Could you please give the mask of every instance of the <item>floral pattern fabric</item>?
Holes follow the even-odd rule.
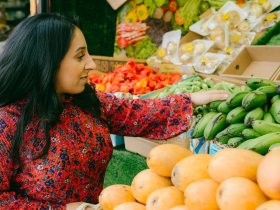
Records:
[[[98,92],[101,105],[101,119],[95,118],[84,112],[78,107],[72,104],[71,100],[63,103],[64,108],[60,118],[60,122],[50,130],[51,144],[48,153],[41,158],[36,159],[32,158],[40,153],[45,143],[43,131],[38,128],[38,121],[34,120],[27,126],[20,152],[22,166],[20,171],[18,165],[14,164],[10,158],[13,136],[16,129],[16,123],[19,118],[25,104],[23,101],[0,108],[0,209],[65,209],[66,203],[82,201],[96,204],[98,200],[98,196],[102,190],[105,171],[112,154],[113,149],[110,137],[110,133],[121,135],[140,136],[155,139],[166,139],[176,135],[188,129],[193,109],[190,99],[188,95],[172,95],[164,99],[156,100],[146,99],[124,100],[102,92]]]

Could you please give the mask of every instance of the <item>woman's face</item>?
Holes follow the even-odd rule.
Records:
[[[77,94],[81,93],[84,89],[86,84],[87,84],[89,71],[93,70],[96,66],[94,62],[88,52],[86,42],[84,36],[79,28],[75,28],[71,44],[69,49],[62,61],[56,77],[56,91],[61,98],[66,94]]]

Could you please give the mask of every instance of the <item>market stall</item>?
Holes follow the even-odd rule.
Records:
[[[192,92],[216,88],[228,90],[232,93],[227,100],[214,102],[206,106],[196,108],[194,123],[189,131],[174,138],[163,141],[131,137],[124,137],[125,149],[148,158],[145,165],[145,158],[136,162],[143,168],[133,172],[129,182],[118,182],[114,180],[110,180],[100,199],[104,206],[109,205],[119,205],[119,209],[133,208],[162,209],[179,206],[175,209],[200,209],[244,209],[249,201],[252,206],[248,209],[279,208],[279,198],[273,197],[262,184],[262,177],[267,176],[263,171],[262,155],[268,158],[279,156],[276,151],[280,140],[278,136],[277,107],[279,76],[279,49],[278,44],[279,20],[273,17],[279,13],[274,9],[280,5],[275,4],[273,8],[263,10],[261,15],[252,9],[249,13],[252,19],[242,18],[238,24],[232,22],[233,28],[224,32],[228,35],[220,39],[218,34],[213,34],[211,40],[211,31],[209,37],[201,31],[202,24],[197,21],[189,25],[189,33],[180,34],[180,38],[171,38],[166,40],[163,33],[161,40],[156,49],[142,64],[155,68],[154,73],[162,73],[169,74],[177,72],[184,76],[178,81],[161,88],[149,90],[144,94],[135,94],[142,98],[161,98],[176,93]],[[171,183],[161,186],[161,190],[152,190],[151,196],[139,195],[137,188],[139,182],[143,186],[149,185],[148,178],[138,181],[138,177],[145,176],[154,176],[146,174],[157,172],[157,167],[163,170],[165,166],[159,164],[165,160],[171,161],[180,152],[161,151],[164,146],[176,145],[186,149],[197,155],[197,159],[204,155],[206,159],[211,157],[215,163],[205,163],[207,167],[217,164],[212,171],[205,172],[205,177],[196,174],[194,165],[201,165],[205,164],[191,162],[192,166],[187,165],[191,158],[182,158],[187,164],[182,169],[178,166],[174,170],[181,170],[183,174],[191,174],[199,179],[180,189],[180,181],[170,175]],[[204,49],[189,60],[180,60],[177,53],[177,59],[173,59],[169,56],[184,49],[193,51],[197,42],[201,45],[197,50]],[[131,60],[138,53],[129,53],[130,48],[126,49],[130,44],[121,45],[120,38],[122,34],[116,34],[116,46],[125,49],[120,57],[115,53],[115,59]],[[123,184],[131,194],[126,196],[129,200],[121,201],[122,205],[108,195],[116,190],[117,195],[122,193],[114,183]],[[244,24],[240,22],[251,19],[251,25],[257,18],[259,23],[258,27],[252,27],[245,32],[252,37],[242,37],[244,32],[238,31]],[[201,21],[215,19],[220,12],[221,7],[224,17],[233,7],[223,7],[224,3],[218,8],[216,13],[209,16],[201,16]],[[248,194],[254,194],[254,200],[240,198],[241,192],[237,191],[244,186],[246,190],[248,185]],[[230,199],[215,196],[218,191],[224,191],[224,187],[239,186],[225,193]],[[223,56],[217,65],[207,64],[213,54]],[[255,172],[253,176],[246,174],[246,170],[250,171],[250,158],[251,154],[255,166],[253,166]],[[207,196],[197,197],[196,187],[206,189]],[[223,176],[228,167],[237,169]],[[154,166],[150,163],[152,155],[157,159]],[[172,52],[172,40],[177,44],[177,48]],[[165,154],[172,153],[169,157],[162,157],[155,154]],[[225,158],[223,163],[216,163],[215,160],[221,157],[221,161]],[[104,81],[91,80],[96,84],[100,84]],[[220,40],[224,40],[226,45],[220,46]],[[207,46],[205,41],[212,41],[211,45]],[[132,166],[132,162],[127,161],[128,168]],[[155,207],[152,201],[158,202],[158,207]],[[145,36],[153,40],[146,31]],[[149,84],[142,84],[144,90]],[[244,174],[236,174],[237,171],[244,172]],[[171,202],[161,203],[163,199]],[[126,153],[121,145],[121,152]],[[275,153],[268,152],[275,148]],[[128,91],[132,96],[134,91]],[[148,200],[142,201],[143,196]],[[184,164],[178,161],[178,165]],[[108,171],[108,175],[114,171]],[[181,193],[185,191],[185,197]],[[239,179],[233,177],[244,177]],[[247,158],[242,158],[243,154]],[[271,163],[271,168],[275,167]],[[173,196],[168,196],[170,192]],[[209,200],[204,198],[209,196]],[[161,172],[157,175],[162,176]],[[116,52],[120,52],[118,48]],[[163,194],[167,196],[163,198]]]
[[[87,195],[87,187],[94,191],[98,210],[256,210],[280,210],[279,166],[280,156],[280,48],[279,44],[280,16],[280,0],[240,0],[236,1],[218,0],[151,0],[107,1],[105,6],[100,0],[96,5],[115,17],[97,21],[99,13],[88,15],[96,19],[90,21],[82,15],[84,6],[73,0],[64,11],[69,16],[75,17],[83,23],[93,22],[110,34],[111,40],[106,40],[101,34],[97,45],[88,37],[94,35],[88,26],[85,33],[88,43],[90,55],[85,46],[80,47],[84,54],[68,59],[78,68],[92,73],[76,77],[84,82],[81,87],[92,91],[91,86],[94,86],[106,104],[105,117],[96,113],[96,122],[92,122],[91,109],[84,111],[75,100],[80,96],[75,91],[76,98],[67,97],[67,91],[61,95],[67,106],[73,102],[74,111],[70,113],[69,128],[58,128],[63,138],[64,130],[75,130],[79,135],[72,134],[70,139],[79,141],[79,143],[70,142],[73,152],[78,146],[81,153],[81,160],[88,156],[89,160],[80,162],[75,159],[76,153],[51,146],[51,151],[55,154],[60,149],[58,160],[61,160],[61,172],[67,171],[65,180],[50,180],[49,176],[43,178],[46,189],[58,181],[66,185],[72,181],[66,167],[66,161],[69,166],[74,165],[75,184],[85,185],[83,197],[92,203],[92,198]],[[136,131],[125,137],[129,128],[120,118],[131,119],[121,106],[114,110],[108,105],[112,99],[122,98],[118,103],[139,101],[148,104],[152,111],[145,116],[141,115],[141,126],[137,117],[141,110],[141,105],[132,104],[135,120],[130,122],[135,130],[147,130],[152,132],[160,127],[162,132],[158,136],[139,132],[146,138],[138,136]],[[191,96],[206,91],[224,91],[226,98],[201,105],[193,102]],[[98,187],[94,188],[90,184],[97,180],[102,180],[104,174],[90,171],[95,165],[100,164],[105,175],[104,187],[101,193],[102,183],[98,181]],[[174,118],[164,124],[158,121],[147,123],[154,115],[166,119],[176,115],[178,110],[184,113],[179,115],[181,122]],[[103,133],[97,133],[95,138],[90,132],[83,143],[80,138],[89,127],[105,133],[108,141],[104,142]],[[175,108],[170,112],[165,110],[157,111],[153,99],[158,99],[166,109]],[[116,135],[114,128],[119,124],[126,129],[122,134]],[[88,140],[92,138],[98,140],[98,145],[92,150]],[[45,165],[46,174],[54,174],[56,170],[50,162],[50,169]],[[71,198],[80,198],[78,193],[71,189],[67,191]],[[85,127],[80,133],[78,124],[70,121],[73,117]],[[53,10],[63,7],[61,2],[53,2]],[[43,170],[35,165],[28,175]],[[176,97],[184,97],[184,106],[176,102]],[[102,121],[102,117],[114,119],[107,124]],[[83,35],[78,30],[77,37],[84,43]],[[77,110],[83,113],[82,118],[77,117]],[[171,129],[167,135],[163,135],[163,130]],[[50,144],[59,140],[50,137]],[[107,167],[113,147],[112,159]],[[75,71],[66,65],[65,72],[69,69]],[[109,50],[111,55],[104,56]],[[93,60],[97,66],[92,72],[94,65]],[[106,41],[106,47],[101,48]],[[98,157],[100,163],[95,163]]]

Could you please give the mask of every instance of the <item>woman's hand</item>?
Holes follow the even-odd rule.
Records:
[[[85,202],[75,202],[71,203],[68,203],[66,206],[66,210],[76,210],[80,205],[84,203]],[[86,210],[94,210],[94,209],[90,207],[86,207]]]
[[[228,91],[222,90],[210,90],[208,91],[204,91],[192,93],[190,93],[190,97],[192,102],[194,106],[197,106],[207,104],[213,101],[220,100],[226,100],[230,93]]]

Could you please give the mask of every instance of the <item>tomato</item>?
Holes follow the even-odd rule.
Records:
[[[169,6],[168,5],[164,5],[161,7],[165,13],[167,11],[169,10]]]
[[[126,38],[125,37],[119,36],[117,39],[117,44],[119,47],[126,48],[128,46],[128,42]]]
[[[177,0],[170,0],[168,6],[169,6],[169,10],[173,12],[176,12],[177,11],[179,7],[176,1]]]

